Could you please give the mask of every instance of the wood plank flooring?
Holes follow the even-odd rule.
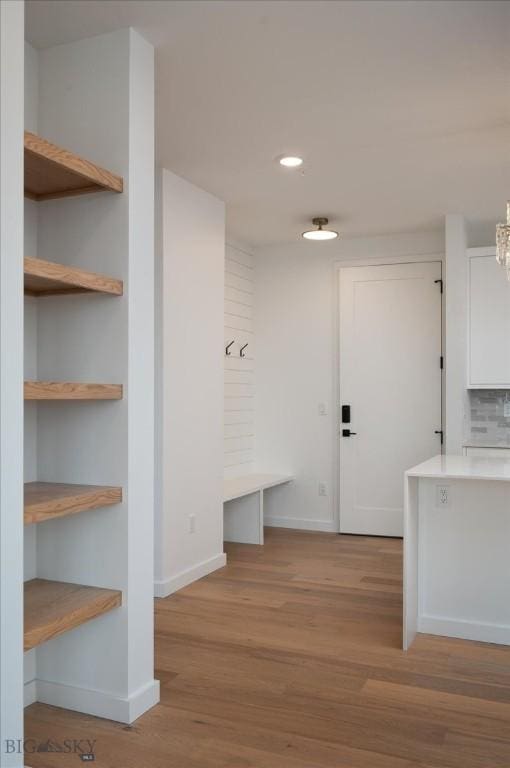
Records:
[[[129,727],[35,703],[26,712],[26,737],[37,742],[94,739],[95,765],[105,768],[510,768],[510,648],[421,635],[407,655],[401,649],[401,541],[276,529],[266,529],[265,547],[227,544],[228,566],[156,604],[156,675],[161,681],[162,703]],[[41,753],[27,755],[26,762],[34,768],[54,768],[81,765],[77,754]]]

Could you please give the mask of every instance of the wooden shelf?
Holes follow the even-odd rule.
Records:
[[[73,629],[92,619],[108,612],[121,605],[123,594],[119,591],[39,579],[35,579],[24,583],[24,651],[29,650],[55,637]]]
[[[123,179],[93,163],[32,133],[25,131],[24,140],[24,170],[25,196],[38,201],[90,193],[107,190],[119,193],[123,191]]]
[[[25,294],[33,296],[43,296],[82,293],[99,293],[118,296],[123,295],[123,282],[100,274],[69,266],[30,257],[24,257],[24,284]]]
[[[118,400],[122,399],[123,393],[123,385],[113,384],[79,383],[75,382],[30,381],[24,381],[24,400]]]
[[[117,504],[122,501],[122,487],[117,487],[38,482],[31,482],[24,485],[24,524],[29,525],[106,506]]]

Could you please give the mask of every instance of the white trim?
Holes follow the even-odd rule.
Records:
[[[423,615],[418,618],[418,632],[491,643],[510,645],[510,625],[503,625],[446,618],[435,616]]]
[[[363,258],[344,260],[334,260],[333,265],[336,272],[342,268],[376,266],[388,266],[396,264],[436,262],[437,261],[443,262],[446,254],[442,253],[424,254],[416,254],[405,256]]]
[[[288,528],[290,529],[305,530],[338,533],[337,524],[335,520],[320,520],[271,516],[265,518],[264,525],[268,527]]]
[[[333,506],[331,511],[335,525],[334,532],[340,533],[340,410],[340,297],[339,262],[334,262],[332,274],[333,284],[333,305],[332,309],[333,315],[332,319],[333,327],[332,339],[333,347],[332,351],[333,367],[333,392],[334,402],[331,410],[333,417],[331,425],[332,455],[333,464],[331,474],[332,479],[331,500]]]
[[[496,256],[496,246],[486,246],[484,247],[471,247],[466,249],[467,257],[470,258],[484,256]]]
[[[36,680],[34,679],[24,683],[24,708],[36,702],[37,700],[37,689]]]
[[[226,566],[226,554],[220,553],[167,579],[154,581],[154,594],[156,598],[164,598],[199,579],[220,568]]]
[[[158,680],[152,680],[129,697],[125,698],[101,691],[93,690],[36,679],[35,684],[37,701],[42,703],[124,723],[130,724],[160,701],[160,685]]]

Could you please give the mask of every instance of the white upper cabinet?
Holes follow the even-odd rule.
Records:
[[[468,253],[469,259],[468,345],[468,388],[497,388],[510,389],[510,284],[503,269],[496,263],[495,252],[491,249],[473,249]]]

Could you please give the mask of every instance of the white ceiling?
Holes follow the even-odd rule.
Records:
[[[27,39],[38,49],[131,25],[138,29],[157,49],[157,151],[159,163],[227,201],[229,236],[255,246],[297,240],[313,215],[325,215],[347,237],[440,228],[445,213],[463,213],[472,219],[489,220],[503,217],[506,198],[510,196],[509,109],[510,63],[509,57],[510,3],[489,1],[367,0],[354,2],[214,0],[177,2],[69,0],[30,0],[27,4]],[[283,171],[273,159],[287,150],[305,157],[304,171]]]

